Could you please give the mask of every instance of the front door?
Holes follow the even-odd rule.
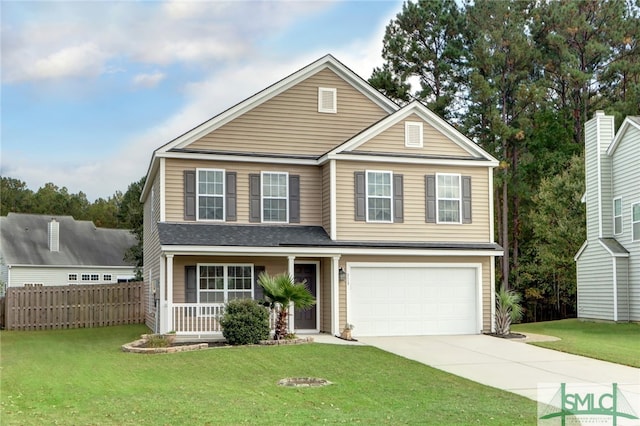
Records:
[[[296,282],[306,281],[307,287],[313,296],[317,299],[316,270],[316,264],[295,264],[294,269],[294,277]],[[315,330],[317,326],[316,321],[316,304],[310,308],[305,310],[294,308],[294,322],[296,330]]]

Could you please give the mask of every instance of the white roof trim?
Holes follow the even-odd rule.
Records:
[[[585,240],[585,241],[580,248],[574,257],[574,261],[577,261],[588,245],[588,241]]]
[[[164,245],[160,247],[164,254],[185,255],[226,255],[230,254],[248,256],[289,256],[312,255],[323,257],[329,257],[343,255],[396,255],[419,256],[448,256],[452,257],[463,256],[502,256],[504,252],[500,250],[443,249],[409,249],[350,247],[271,247],[221,246],[188,246]]]
[[[632,116],[634,117],[626,117],[610,145],[607,150],[607,155],[612,156],[617,148],[620,142],[624,137],[624,135],[630,126],[634,127],[640,131],[640,117]]]
[[[465,136],[444,120],[431,111],[418,101],[413,101],[401,109],[388,116],[331,151],[325,155],[330,156],[334,154],[355,149],[366,142],[412,114],[416,114],[467,152],[475,157],[480,157],[493,162],[497,165],[498,161],[472,141]]]

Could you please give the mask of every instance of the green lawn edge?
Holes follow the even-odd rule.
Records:
[[[640,323],[619,323],[590,321],[577,319],[565,319],[561,320],[535,323],[517,324],[512,326],[512,331],[525,334],[532,333],[553,336],[562,339],[558,341],[538,342],[529,343],[537,346],[629,366],[640,368]]]

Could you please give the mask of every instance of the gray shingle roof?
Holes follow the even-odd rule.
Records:
[[[490,243],[466,243],[432,242],[410,243],[402,242],[358,241],[332,241],[324,229],[320,226],[268,225],[238,225],[194,223],[159,223],[158,227],[161,245],[194,246],[298,247],[324,247],[345,248],[349,247],[362,248],[397,248],[469,250],[503,250],[499,245]]]
[[[629,253],[616,239],[612,238],[601,238],[600,240],[603,245],[613,254],[616,255],[614,254],[628,255]]]
[[[0,217],[0,252],[6,264],[37,265],[52,265],[119,266],[130,266],[123,258],[126,250],[137,243],[136,238],[129,230],[97,228],[91,221],[77,221],[70,216],[43,215],[10,213],[5,217]],[[49,250],[48,241],[48,224],[54,218],[59,224],[59,252],[53,252]]]

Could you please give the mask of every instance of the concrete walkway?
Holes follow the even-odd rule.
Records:
[[[360,338],[359,343],[373,346],[381,349],[479,383],[515,393],[538,401],[538,384],[545,384],[558,388],[560,383],[605,385],[611,388],[611,383],[618,383],[620,389],[632,405],[640,410],[640,369],[560,352],[534,346],[512,339],[504,339],[483,335],[466,335],[460,336],[367,337]]]

